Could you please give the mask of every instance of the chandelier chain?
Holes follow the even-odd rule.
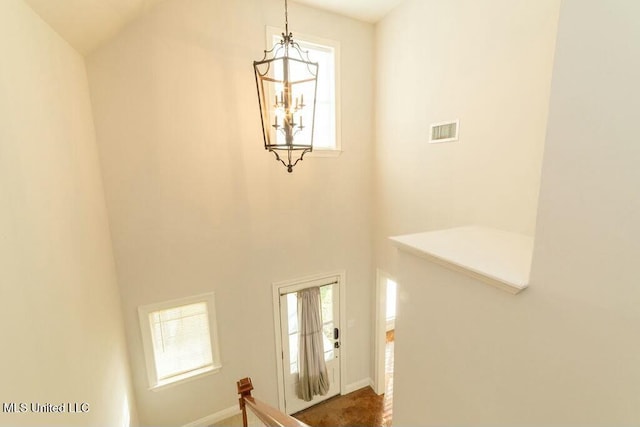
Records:
[[[285,0],[285,35],[287,36],[289,35],[288,22],[288,2],[289,1]]]

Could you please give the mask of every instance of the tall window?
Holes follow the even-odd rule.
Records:
[[[142,306],[138,308],[150,388],[156,388],[219,370],[220,366],[215,318],[215,308],[214,293],[157,304]]]
[[[341,149],[340,132],[340,110],[339,93],[340,89],[339,68],[339,61],[340,49],[339,42],[300,34],[294,32],[294,41],[298,43],[303,51],[308,51],[310,60],[319,64],[318,70],[315,125],[314,129],[313,152],[317,155],[338,155]],[[273,27],[267,27],[268,49],[281,40],[281,30]]]

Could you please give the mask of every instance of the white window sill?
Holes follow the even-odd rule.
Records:
[[[390,238],[398,248],[450,269],[472,277],[513,294],[517,294],[528,287],[533,248],[533,237],[483,227],[469,226],[436,231],[398,236]]]
[[[315,149],[311,152],[304,156],[306,157],[327,158],[335,158],[339,157],[342,153],[342,150],[326,149]]]
[[[149,388],[149,390],[154,391],[158,391],[173,387],[174,386],[188,382],[207,376],[217,373],[221,370],[221,366],[209,366],[204,368],[203,368],[192,371],[167,379],[159,381],[157,384]]]

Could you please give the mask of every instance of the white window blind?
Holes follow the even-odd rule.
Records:
[[[217,371],[221,368],[215,314],[215,301],[212,293],[167,302],[138,307],[150,389],[155,389],[203,374]]]
[[[152,337],[155,357],[157,378],[163,380],[193,370],[211,366],[213,362],[210,339],[208,313],[206,303],[203,302],[155,312],[149,314],[152,330]]]

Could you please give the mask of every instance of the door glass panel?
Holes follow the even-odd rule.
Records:
[[[298,325],[297,302],[297,293],[291,293],[286,296],[287,298],[288,333],[289,339],[289,351],[290,373],[295,375],[298,371],[298,365],[297,361],[298,355]]]
[[[297,293],[291,293],[287,295],[288,320],[288,334],[297,334],[298,328],[297,302]]]
[[[334,326],[333,322],[325,322],[323,329],[323,344],[325,357],[325,361],[328,361],[334,358],[334,341],[333,336]]]
[[[320,288],[321,301],[322,315],[323,322],[327,323],[333,321],[333,285],[325,285]]]
[[[298,372],[297,360],[298,354],[298,334],[297,333],[289,335],[289,339],[290,373],[294,374]]]

